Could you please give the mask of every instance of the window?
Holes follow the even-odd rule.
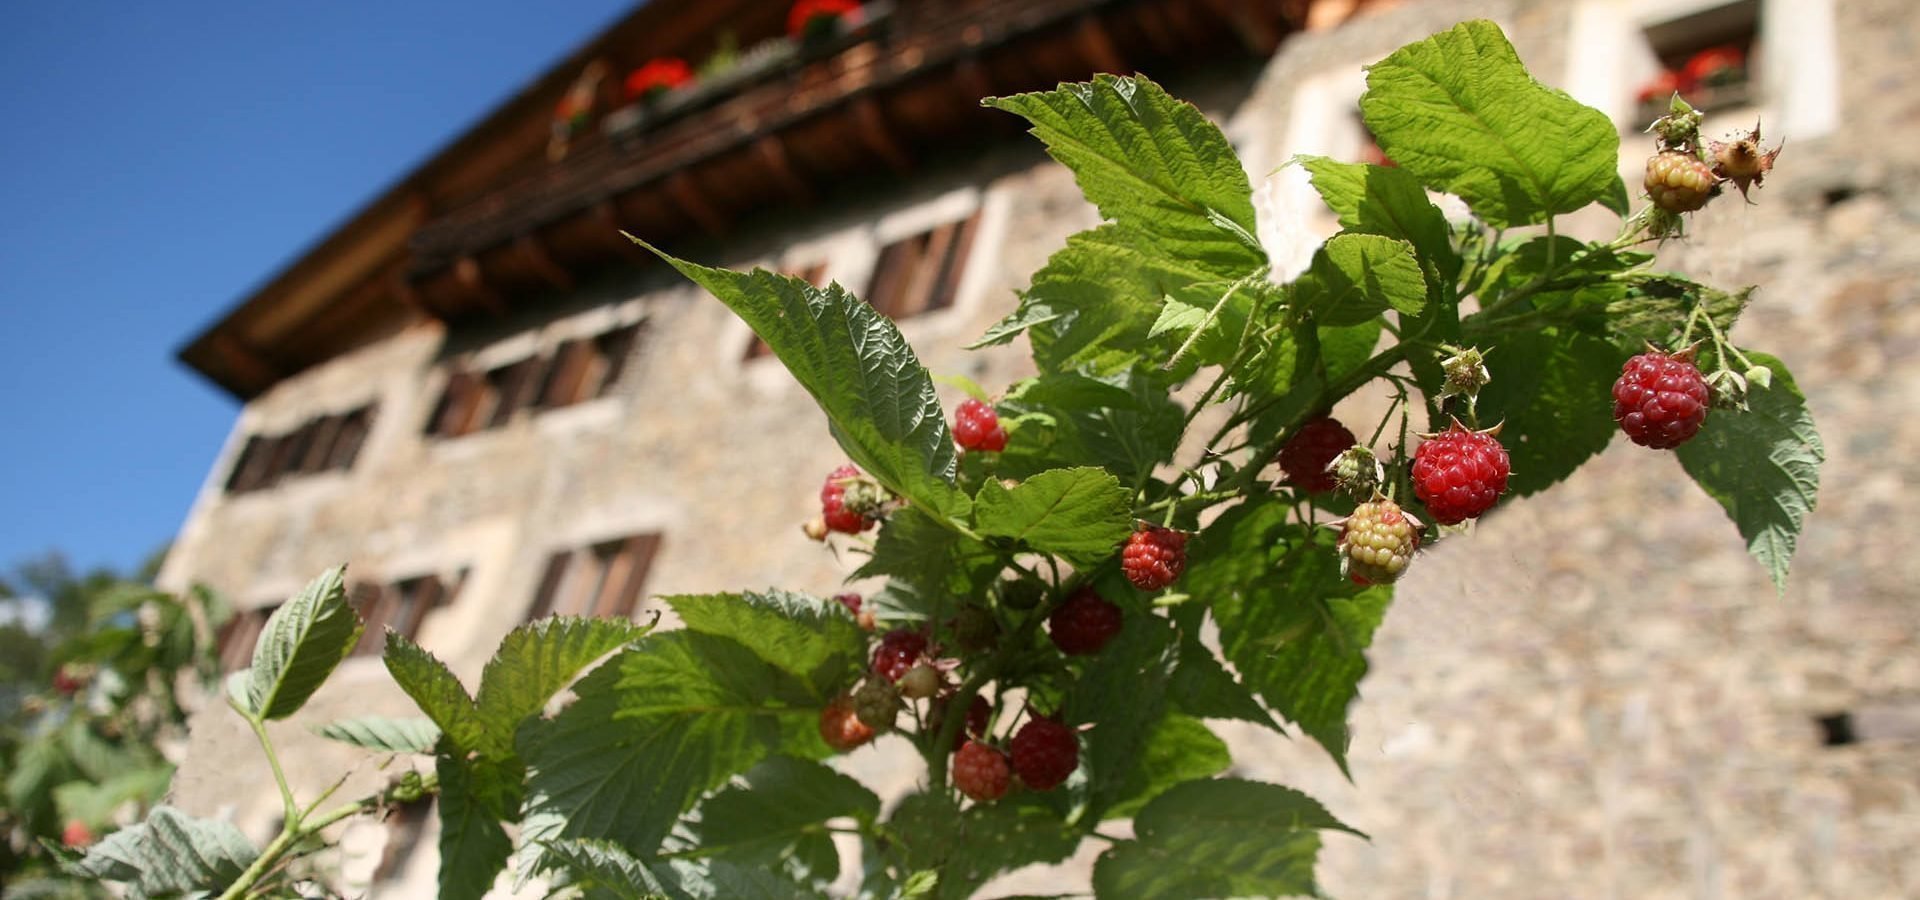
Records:
[[[367,626],[353,655],[378,655],[383,652],[386,631],[390,629],[410,639],[416,639],[429,613],[453,602],[465,580],[465,569],[450,578],[430,574],[386,584],[363,582],[355,584],[349,600]]]
[[[551,355],[530,357],[483,372],[454,371],[426,424],[426,434],[437,437],[456,437],[477,431],[505,427],[520,410],[531,407],[546,409],[563,407],[612,393],[640,339],[643,323],[620,326],[593,337],[564,340]]]
[[[386,821],[388,834],[380,859],[371,877],[372,883],[379,884],[397,877],[417,848],[432,810],[434,799],[430,796],[392,806]]]
[[[370,429],[375,407],[368,405],[346,413],[318,417],[283,435],[251,435],[234,464],[225,486],[227,493],[240,493],[272,487],[287,476],[350,469]]]
[[[1677,92],[1699,110],[1710,111],[1748,104],[1756,99],[1752,74],[1758,71],[1754,55],[1758,47],[1758,0],[1740,0],[1653,25],[1644,29],[1644,38],[1656,61],[1658,73],[1637,91],[1637,121],[1649,121],[1665,114],[1671,95]]]
[[[801,269],[783,271],[785,275],[797,277],[818,288],[825,285],[826,262],[820,262]],[[743,358],[745,362],[772,355],[771,348],[756,334],[752,334]]]
[[[553,615],[631,618],[638,604],[648,571],[658,551],[661,539],[657,533],[649,533],[554,553],[548,560],[527,618],[531,620]]]
[[[947,223],[882,247],[865,299],[880,312],[894,319],[901,319],[953,306],[967,257],[978,226],[979,215],[977,211],[966,219]]]
[[[254,647],[266,622],[280,604],[276,604],[238,611],[221,626],[216,641],[217,652],[223,671],[235,671],[246,668],[251,665]]]

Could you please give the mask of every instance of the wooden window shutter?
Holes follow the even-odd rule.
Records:
[[[258,434],[249,437],[241,452],[235,462],[226,485],[226,490],[230,493],[240,493],[251,489],[259,479],[259,472],[264,468],[265,458],[270,455],[269,439]]]
[[[369,432],[375,407],[369,405],[354,411],[343,417],[329,453],[328,468],[344,470],[351,468]]]
[[[298,464],[298,472],[309,473],[323,471],[327,466],[332,449],[345,420],[345,415],[331,415],[322,417],[309,425],[312,430],[312,438]]]
[[[538,585],[533,603],[529,610],[526,619],[531,621],[545,617],[552,613],[572,556],[571,551],[561,551],[550,555]]]
[[[583,388],[597,358],[591,341],[575,339],[564,342],[557,348],[540,400],[540,405],[545,408],[563,407],[580,401]]]
[[[892,243],[883,248],[876,263],[866,300],[884,315],[898,319],[904,314],[903,300],[922,253],[922,236],[914,236]]]
[[[944,254],[938,257],[939,264],[926,305],[927,311],[951,307],[955,303],[968,258],[979,226],[980,212],[976,212],[954,227],[956,231]]]
[[[437,576],[430,575],[404,582],[389,590],[397,597],[389,627],[410,639],[417,639],[421,626],[429,612],[439,605],[444,593],[444,586]]]
[[[445,394],[438,410],[435,424],[430,433],[445,437],[456,437],[467,433],[472,430],[476,413],[483,395],[482,379],[473,373],[461,371],[450,376]]]
[[[358,656],[377,656],[383,652],[385,639],[384,632],[392,613],[395,602],[394,591],[376,583],[368,582],[358,582],[350,590],[350,603],[363,620],[365,627],[361,638],[352,654]]]
[[[543,360],[535,355],[489,372],[489,379],[493,382],[496,399],[486,427],[497,428],[506,425],[519,409],[529,404],[539,384],[538,375]]]
[[[602,363],[602,373],[594,393],[598,396],[607,396],[617,384],[636,348],[644,323],[635,323],[614,329],[596,338],[594,342]]]
[[[644,586],[647,574],[661,540],[656,533],[631,537],[620,543],[619,548],[610,558],[591,615],[618,618],[631,618]]]

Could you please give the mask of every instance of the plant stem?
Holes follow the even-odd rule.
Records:
[[[239,708],[230,698],[229,703],[247,722],[257,739],[270,766],[283,801],[283,822],[297,822],[300,814],[290,786],[271,740],[264,727],[264,720],[256,717]]]

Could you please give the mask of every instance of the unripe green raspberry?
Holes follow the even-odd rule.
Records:
[[[853,695],[854,712],[861,722],[878,732],[891,730],[901,706],[900,693],[894,683],[883,678],[868,678]]]
[[[1390,499],[1378,496],[1374,500],[1358,505],[1344,524],[1339,544],[1343,570],[1354,583],[1363,585],[1392,583],[1405,571],[1418,547],[1420,523]]]
[[[1718,191],[1718,178],[1707,164],[1691,154],[1674,151],[1664,151],[1648,159],[1644,185],[1652,202],[1661,209],[1673,213],[1691,212],[1702,208]]]
[[[942,686],[942,678],[934,668],[925,664],[919,664],[908,670],[897,683],[898,690],[902,696],[913,699],[923,699],[934,695]]]

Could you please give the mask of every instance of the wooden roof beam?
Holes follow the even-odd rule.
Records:
[[[211,346],[222,362],[242,382],[257,389],[273,384],[282,378],[283,374],[256,351],[231,333],[222,331],[211,334]]]
[[[1095,72],[1123,75],[1130,73],[1125,62],[1098,15],[1088,14],[1082,16],[1075,32],[1074,42],[1078,51]]]
[[[705,197],[685,169],[679,169],[665,179],[664,186],[669,198],[703,231],[714,238],[724,236],[728,229],[728,221]]]
[[[785,146],[777,133],[768,133],[754,142],[753,153],[768,169],[792,202],[799,205],[810,205],[816,196],[805,178],[797,171]]]
[[[463,256],[455,263],[454,272],[457,280],[482,308],[497,316],[503,316],[507,309],[505,301],[501,293],[486,281],[482,267],[474,256]]]
[[[534,272],[555,289],[564,292],[573,290],[576,280],[566,269],[555,261],[543,242],[532,232],[520,236],[515,242],[515,249]]]
[[[897,174],[905,175],[913,169],[913,160],[894,135],[882,109],[870,92],[859,96],[853,103],[851,108],[856,118],[861,139],[865,145]]]

